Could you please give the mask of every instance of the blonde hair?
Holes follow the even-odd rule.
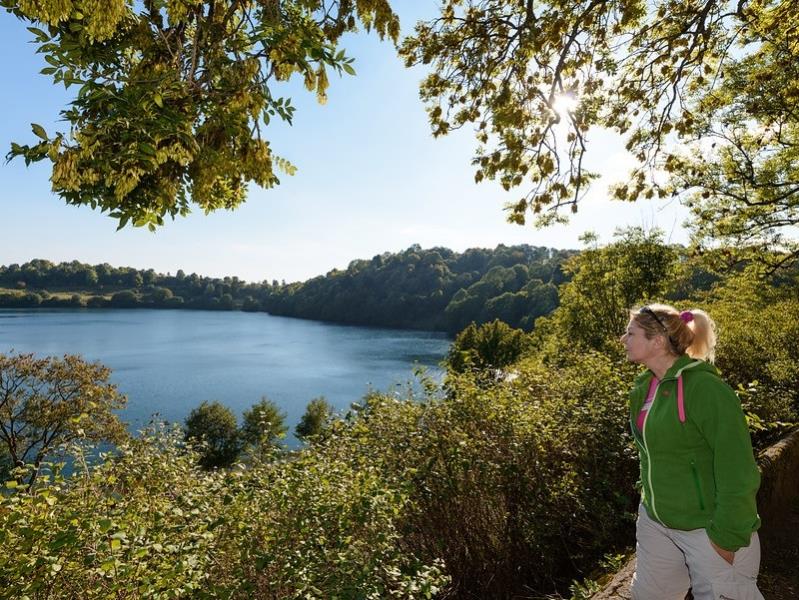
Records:
[[[684,353],[693,358],[705,360],[712,363],[715,358],[716,334],[716,324],[705,311],[696,308],[681,312],[672,306],[664,304],[651,304],[630,310],[630,319],[643,329],[648,340],[659,335],[667,337],[669,351],[673,354],[680,355]]]

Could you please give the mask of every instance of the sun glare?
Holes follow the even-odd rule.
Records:
[[[564,117],[569,113],[573,112],[577,107],[579,103],[578,99],[572,93],[556,94],[553,105],[553,109],[562,117]]]

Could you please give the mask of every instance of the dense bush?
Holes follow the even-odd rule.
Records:
[[[308,448],[267,463],[249,455],[246,467],[203,472],[196,465],[199,457],[173,434],[151,433],[127,444],[95,468],[66,480],[47,481],[31,494],[18,489],[3,499],[0,509],[0,589],[34,598],[177,597],[181,594],[213,598],[427,598],[451,579],[443,596],[493,598],[554,591],[552,582],[567,585],[577,569],[586,569],[609,548],[627,541],[628,523],[618,517],[631,512],[634,467],[625,433],[624,405],[627,383],[611,362],[597,354],[554,374],[542,364],[528,361],[518,366],[517,377],[488,391],[466,375],[453,380],[448,398],[371,396],[346,419],[332,422],[324,437]]]
[[[243,415],[243,424],[240,431],[244,442],[257,449],[267,450],[272,447],[277,447],[289,428],[285,424],[286,414],[281,411],[276,403],[263,396],[260,401],[245,411]]]
[[[756,273],[747,270],[729,279],[724,286],[718,287],[708,298],[709,311],[716,321],[719,335],[717,364],[726,380],[739,389],[744,408],[750,415],[750,427],[753,431],[755,442],[761,446],[773,440],[786,427],[780,423],[799,421],[799,346],[796,342],[799,337],[799,303],[796,298],[794,285],[775,286],[766,284]]]
[[[31,493],[18,488],[0,497],[0,595],[4,598],[123,599],[192,597],[237,599],[430,598],[446,581],[437,562],[425,564],[398,548],[395,520],[407,507],[407,496],[369,464],[331,453],[306,453],[294,459],[275,463],[254,462],[245,470],[203,471],[196,467],[198,456],[181,445],[182,433],[153,430],[123,446],[96,467],[77,471],[67,480],[57,475]]]
[[[373,395],[352,425],[348,436],[327,440],[348,453],[380,465],[389,473],[405,473],[413,509],[402,520],[403,548],[427,560],[442,559],[453,582],[448,593],[457,598],[491,598],[536,597],[565,588],[575,573],[588,571],[606,551],[629,544],[637,467],[627,435],[626,402],[628,383],[625,370],[601,355],[588,355],[568,368],[553,371],[533,358],[518,365],[514,377],[487,390],[470,375],[451,379],[449,398],[414,403]]]
[[[474,372],[491,378],[502,369],[518,360],[529,344],[529,337],[521,330],[512,328],[499,320],[495,320],[489,323],[479,326],[472,323],[457,335],[450,347],[445,360],[448,371],[455,373]]]
[[[238,457],[242,447],[242,440],[236,418],[231,410],[217,401],[209,402],[203,401],[200,405],[192,410],[186,419],[185,436],[186,441],[196,446],[200,455],[199,464],[205,468],[226,467],[230,466]]]
[[[295,434],[299,439],[304,440],[311,441],[324,434],[329,427],[334,416],[332,407],[323,396],[311,400],[308,404],[295,429]]]

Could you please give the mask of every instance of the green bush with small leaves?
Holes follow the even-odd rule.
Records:
[[[399,547],[396,520],[408,508],[408,495],[370,464],[336,452],[307,452],[288,460],[250,463],[246,468],[206,471],[198,466],[198,454],[184,444],[181,430],[153,429],[106,455],[94,466],[86,466],[80,448],[74,447],[79,467],[67,478],[55,468],[34,490],[15,486],[0,497],[0,598],[56,599],[155,598],[327,599],[332,598],[432,598],[447,582],[440,560],[424,563]]]

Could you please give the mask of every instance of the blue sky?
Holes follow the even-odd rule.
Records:
[[[20,263],[35,258],[153,268],[161,272],[183,271],[213,276],[235,275],[250,281],[279,279],[302,280],[386,251],[399,251],[417,242],[424,247],[445,246],[461,251],[469,247],[524,243],[562,248],[580,248],[579,236],[588,229],[599,233],[602,241],[609,241],[616,227],[630,225],[662,228],[670,240],[685,243],[687,236],[681,225],[687,212],[675,202],[624,204],[605,200],[607,185],[621,178],[631,163],[619,139],[599,131],[590,138],[589,166],[603,174],[568,225],[539,230],[506,223],[503,205],[518,198],[522,190],[505,193],[495,182],[474,183],[470,159],[476,145],[468,129],[437,140],[431,136],[417,86],[425,70],[404,68],[390,43],[382,43],[373,35],[348,36],[343,45],[355,59],[356,77],[332,78],[327,105],[321,106],[298,82],[273,92],[290,97],[297,108],[293,127],[273,121],[266,133],[274,151],[299,167],[296,176],[281,176],[281,185],[268,191],[252,186],[247,203],[235,211],[222,211],[206,216],[199,210],[187,218],[170,221],[158,232],[130,228],[117,232],[115,221],[87,207],[70,207],[50,192],[48,164],[27,166],[18,159],[0,167],[0,264]],[[8,151],[11,141],[31,143],[30,122],[40,123],[50,132],[59,129],[58,114],[72,95],[38,72],[45,65],[23,23],[0,12],[0,56],[4,56],[0,100],[0,155]],[[417,18],[435,14],[436,2],[417,0],[411,10],[397,3],[404,31],[410,31]]]

